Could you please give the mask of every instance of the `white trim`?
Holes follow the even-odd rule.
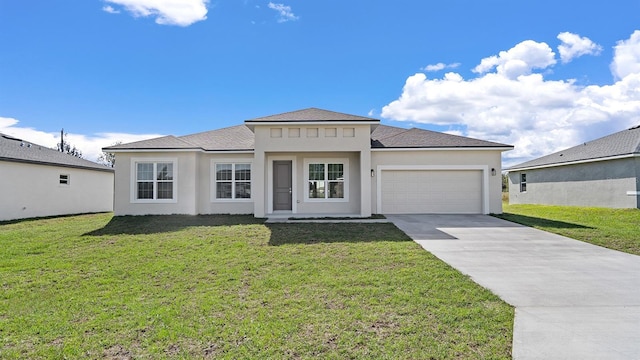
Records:
[[[267,121],[245,121],[245,125],[249,127],[250,126],[288,126],[293,125],[297,126],[308,125],[321,125],[326,127],[330,127],[332,125],[379,125],[379,121],[367,121],[365,120],[361,121],[357,120],[353,121],[323,121],[320,120],[316,121],[275,121],[271,122]]]
[[[378,165],[376,169],[376,194],[377,198],[376,205],[377,214],[382,214],[382,191],[381,187],[382,183],[382,171],[400,171],[423,170],[427,171],[458,170],[478,170],[482,171],[483,187],[483,197],[482,202],[483,214],[490,214],[489,181],[489,174],[490,170],[488,165]]]
[[[640,191],[627,191],[627,193],[626,194],[630,196],[640,196]]]
[[[266,158],[268,171],[267,172],[267,214],[271,214],[274,213],[273,206],[273,161],[291,161],[292,165],[292,208],[291,213],[293,214],[297,213],[297,166],[296,162],[297,158],[295,155],[267,155]]]
[[[253,150],[215,150],[193,149],[154,149],[122,149],[104,150],[105,152],[116,153],[147,153],[154,152],[152,153],[173,152],[197,152],[211,154],[252,154],[256,152]]]
[[[140,152],[144,153],[155,152],[201,152],[204,150],[200,149],[162,149],[147,148],[143,149],[101,149],[105,152],[111,153],[126,152]]]
[[[318,203],[319,202],[325,203],[345,202],[349,202],[349,180],[350,176],[349,162],[349,158],[305,158],[304,161],[304,200],[306,202]],[[344,178],[343,184],[344,188],[344,198],[309,198],[309,194],[307,188],[309,180],[309,167],[308,165],[313,163],[332,164],[343,164]],[[325,194],[328,190],[328,179],[326,183]],[[325,175],[327,170],[329,169],[325,169]]]
[[[253,158],[241,159],[235,158],[215,158],[210,160],[210,202],[214,203],[225,202],[231,202],[235,203],[240,202],[253,202],[254,186],[254,173]],[[251,190],[251,198],[242,198],[238,199],[234,198],[230,198],[220,199],[216,198],[216,164],[232,164],[234,171],[235,169],[235,164],[250,164],[251,178],[250,182]],[[236,185],[232,186],[232,192],[235,186]]]
[[[493,151],[497,150],[504,151],[512,150],[515,148],[512,146],[510,147],[479,147],[475,148],[471,147],[445,147],[435,148],[431,147],[419,148],[371,148],[371,152],[383,152],[406,151]]]
[[[614,156],[592,159],[579,160],[560,163],[549,164],[545,165],[533,166],[518,168],[509,168],[504,171],[510,172],[523,171],[537,169],[555,167],[578,164],[589,163],[604,161],[622,159],[637,157],[640,157],[640,154],[634,153],[635,154],[630,154]]]
[[[130,174],[130,202],[133,203],[158,204],[167,203],[178,203],[178,158],[148,158],[144,157],[142,158],[130,158],[130,164],[131,169]],[[137,170],[136,163],[168,163],[171,162],[173,165],[173,199],[136,199],[137,179]]]

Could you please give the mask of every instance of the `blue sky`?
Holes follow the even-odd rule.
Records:
[[[567,2],[555,1],[408,1],[192,0],[116,0],[22,1],[0,0],[0,132],[54,148],[62,127],[88,160],[95,160],[102,146],[168,134],[182,135],[240,124],[247,119],[310,107],[375,117],[385,124],[403,127],[418,127],[513,144],[517,148],[504,156],[506,166],[636,125],[640,123],[640,0]]]

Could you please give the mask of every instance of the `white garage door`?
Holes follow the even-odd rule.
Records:
[[[382,172],[381,185],[381,208],[383,214],[436,213],[465,214],[476,214],[483,213],[482,198],[482,171],[476,170],[386,170]]]

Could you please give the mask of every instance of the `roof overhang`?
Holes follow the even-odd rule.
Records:
[[[319,120],[297,121],[256,121],[248,120],[244,122],[246,126],[253,131],[255,126],[299,126],[316,125],[318,126],[331,124],[332,125],[379,125],[380,121],[378,120],[370,120],[372,121],[362,120],[349,121],[347,120]]]
[[[559,163],[548,164],[535,166],[517,167],[511,167],[504,170],[506,171],[523,171],[537,169],[557,167],[569,165],[573,165],[580,164],[597,162],[613,160],[623,159],[636,157],[640,157],[640,153],[633,153],[629,154],[619,155],[613,156],[590,159],[570,161]]]
[[[509,151],[515,148],[511,146],[509,147],[423,147],[419,147],[391,148],[371,148],[371,151],[378,151],[382,152],[393,151],[502,151]]]
[[[109,172],[113,173],[115,169],[104,166],[104,168],[98,167],[83,166],[79,165],[65,164],[50,162],[39,161],[33,160],[19,159],[3,157],[0,157],[0,161],[4,161],[11,162],[28,164],[48,166],[70,168],[86,170],[94,171]]]
[[[113,149],[103,148],[102,150],[106,152],[117,153],[137,153],[160,152],[181,152],[185,153],[189,152],[210,153],[218,153],[222,154],[235,153],[254,153],[254,149],[249,149],[215,150],[206,150],[201,148],[189,149],[166,149],[168,148],[155,149],[151,148],[147,149]]]

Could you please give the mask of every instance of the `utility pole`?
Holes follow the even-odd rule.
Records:
[[[62,127],[60,134],[61,134],[60,151],[60,152],[64,152],[64,130]]]

